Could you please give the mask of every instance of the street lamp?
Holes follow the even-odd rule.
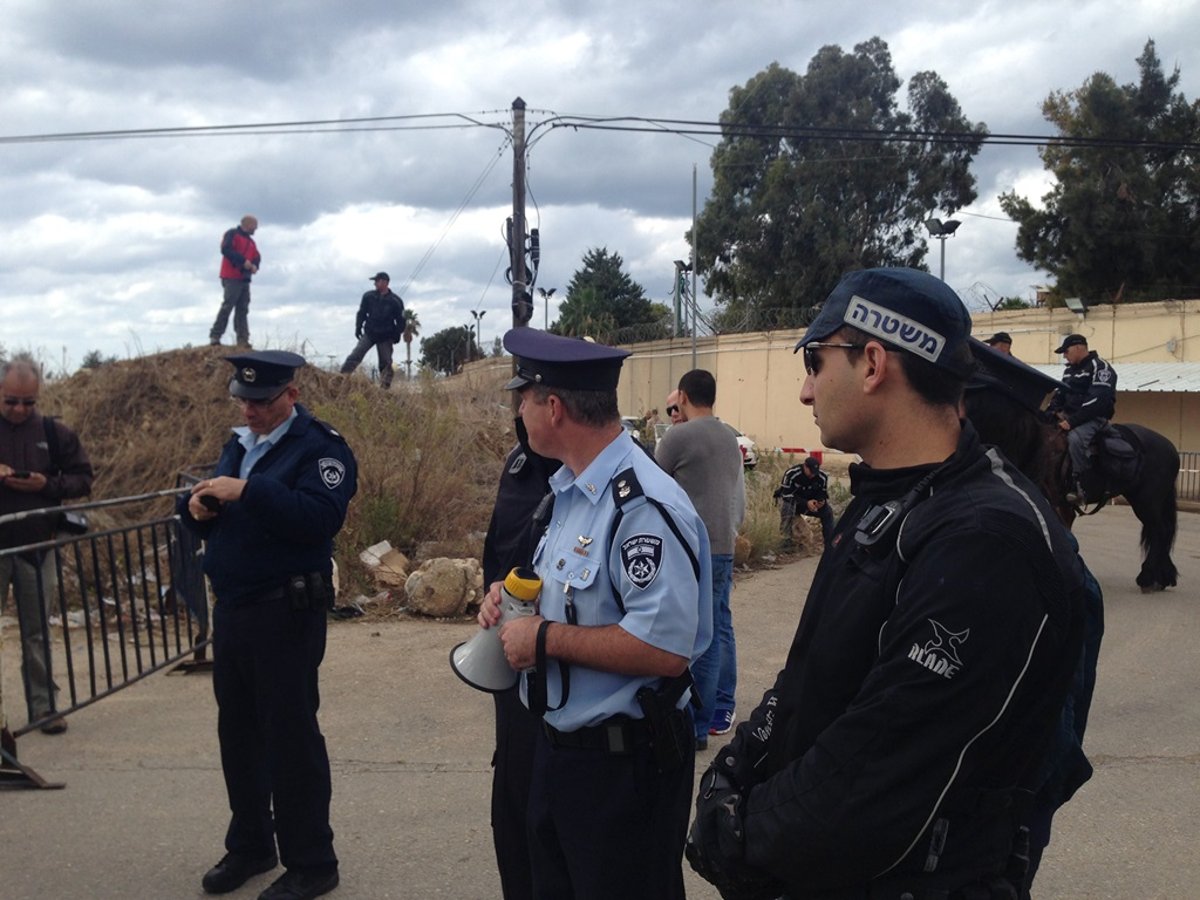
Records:
[[[949,219],[945,221],[932,217],[924,223],[930,234],[941,242],[940,265],[940,278],[945,282],[945,242],[947,238],[953,235],[961,224],[959,220]]]
[[[482,333],[481,326],[484,315],[486,315],[486,310],[482,311],[473,311],[471,313],[475,321],[475,332],[477,341],[480,347],[481,353],[483,352],[482,347]]]
[[[544,330],[548,330],[548,306],[549,298],[553,296],[557,288],[550,288],[549,290],[539,287],[537,289],[544,301]]]

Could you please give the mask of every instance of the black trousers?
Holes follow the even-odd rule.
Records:
[[[288,869],[328,869],[336,866],[329,816],[331,777],[325,742],[318,725],[318,670],[326,644],[326,612],[323,608],[295,610],[286,598],[243,606],[214,605],[214,690],[218,706],[218,731],[222,764],[232,817],[225,840],[226,851],[257,856],[270,854],[277,840],[280,859]]]
[[[491,803],[491,821],[494,845],[504,900],[533,900],[533,888],[527,827],[527,815],[534,761],[535,747],[541,722],[521,702],[518,689],[514,688],[493,694],[496,716],[496,742]]]
[[[694,775],[694,758],[691,752],[684,764],[666,774],[658,773],[649,744],[641,744],[629,755],[616,755],[600,750],[553,747],[544,733],[538,732],[529,809],[529,832],[535,897],[545,900],[681,900],[685,897],[682,870],[683,849],[690,815]]]

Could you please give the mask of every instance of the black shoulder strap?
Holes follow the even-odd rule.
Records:
[[[643,497],[658,510],[687,555],[698,584],[701,576],[700,562],[663,503],[645,494],[631,466],[617,474],[612,483],[613,498],[616,509],[609,535],[608,546],[610,553],[620,523],[623,517],[625,505],[638,497]],[[686,667],[680,675],[664,679],[662,689],[664,698],[673,708],[684,693],[694,683],[690,667]],[[614,577],[611,582],[615,602],[623,615],[626,611]],[[690,703],[697,708],[701,707],[699,696],[693,693]]]
[[[610,551],[624,513],[624,506],[638,497],[643,497],[660,512],[670,529],[685,551],[693,569],[694,575],[699,583],[701,571],[698,559],[670,514],[661,502],[645,494],[631,466],[617,474],[612,481],[612,491],[616,512],[611,525],[608,542]],[[615,600],[621,612],[625,614],[625,608],[616,585],[616,579],[610,579]]]
[[[61,450],[58,438],[57,430],[54,426],[52,417],[48,416],[43,416],[43,423],[51,467],[54,474],[61,474],[62,469],[61,464]]]

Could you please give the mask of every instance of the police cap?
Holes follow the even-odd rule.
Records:
[[[1013,340],[1010,334],[1006,332],[1001,331],[994,334],[983,343],[993,346],[999,343],[1013,344]]]
[[[1081,334],[1074,333],[1066,335],[1061,344],[1054,352],[1057,354],[1063,354],[1069,347],[1081,345],[1087,347],[1088,343],[1086,338]]]
[[[534,384],[571,390],[616,391],[623,359],[630,355],[628,351],[577,338],[559,336],[528,327],[510,329],[504,336],[503,345],[516,359],[517,371],[515,377],[505,385],[505,390],[515,390]]]
[[[820,463],[818,459],[812,456],[809,456],[804,460],[803,465],[811,471],[816,472],[820,470]]]
[[[973,339],[969,343],[977,364],[966,386],[967,391],[990,389],[1000,392],[1032,412],[1041,412],[1045,410],[1054,393],[1065,386],[1062,382],[1045,374],[1010,355],[996,350],[986,343]]]
[[[303,356],[287,351],[272,350],[268,351],[254,351],[224,357],[236,368],[228,390],[232,396],[253,400],[269,399],[277,395],[293,378],[295,370],[305,365]]]
[[[796,346],[796,352],[809,343],[823,341],[844,326],[853,327],[892,347],[907,351],[955,374],[965,376],[969,371],[969,355],[962,352],[970,336],[971,326],[970,316],[958,295],[941,280],[925,272],[909,268],[877,268],[851,272],[844,276],[823,304],[820,312]]]

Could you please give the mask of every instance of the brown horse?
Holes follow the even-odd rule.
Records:
[[[1066,432],[1048,425],[1047,446],[1048,457],[1043,487],[1063,522],[1069,529],[1078,515],[1092,515],[1117,496],[1124,497],[1142,524],[1141,539],[1143,563],[1136,580],[1143,592],[1152,592],[1176,586],[1178,573],[1171,557],[1177,526],[1176,481],[1180,465],[1178,450],[1168,438],[1146,427],[1134,424],[1123,424],[1115,427],[1137,451],[1137,461],[1130,471],[1118,472],[1101,450],[1093,464],[1098,482],[1099,498],[1086,509],[1069,502],[1066,497],[1074,482],[1067,447]]]

